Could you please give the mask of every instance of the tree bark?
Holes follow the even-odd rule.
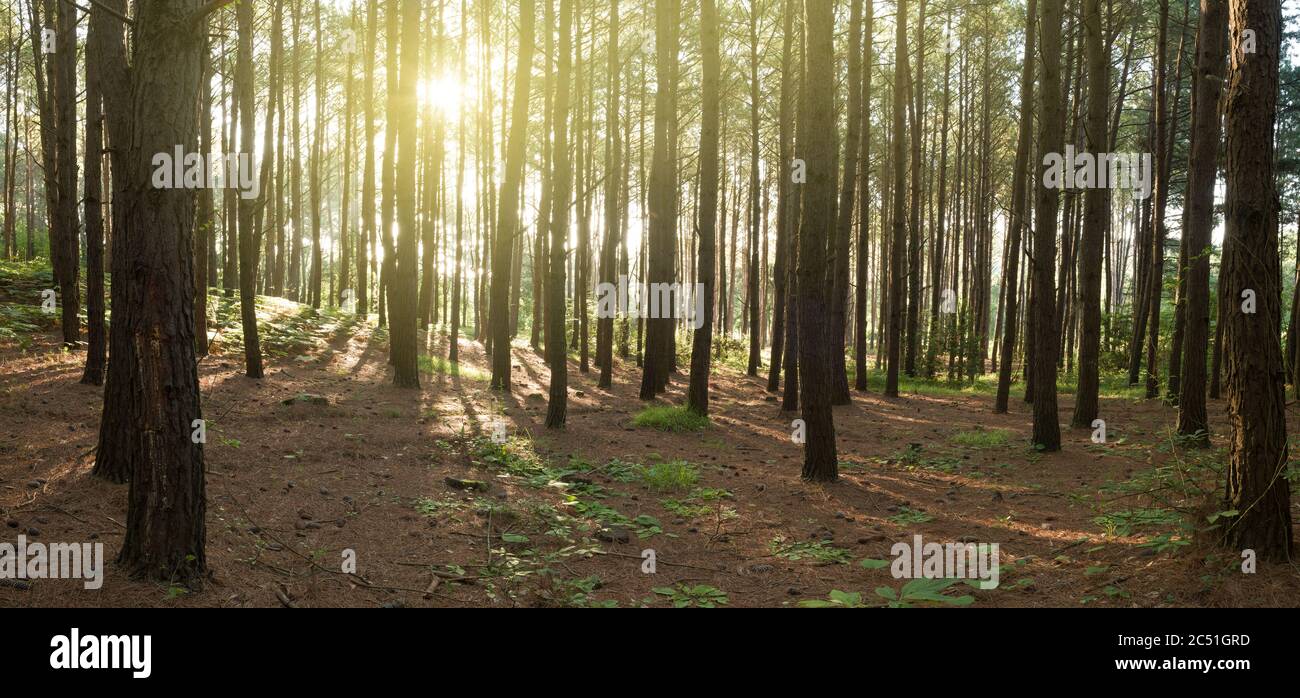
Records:
[[[1223,546],[1232,551],[1253,550],[1262,560],[1289,561],[1293,542],[1290,489],[1285,474],[1288,455],[1284,384],[1279,331],[1280,313],[1280,279],[1273,141],[1276,120],[1282,19],[1280,0],[1229,0],[1230,57],[1224,113],[1226,136],[1226,235],[1235,242],[1224,254],[1221,283],[1230,295],[1224,322],[1225,389],[1231,430],[1224,506],[1240,513],[1230,518],[1222,537]],[[1256,293],[1256,313],[1244,312],[1240,298],[1247,289]],[[1255,51],[1247,53],[1242,49],[1246,30],[1254,32]]]

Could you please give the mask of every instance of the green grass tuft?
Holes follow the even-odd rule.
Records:
[[[699,481],[699,473],[695,466],[683,460],[676,460],[653,464],[646,467],[641,477],[642,481],[655,491],[689,491]]]
[[[634,417],[633,424],[639,427],[649,427],[665,431],[677,432],[696,431],[705,429],[709,423],[708,417],[697,414],[683,407],[667,406],[652,406],[643,410]]]
[[[970,448],[988,448],[1006,445],[1010,437],[1010,432],[1003,429],[986,430],[980,427],[971,430],[959,432],[950,439],[957,445]]]

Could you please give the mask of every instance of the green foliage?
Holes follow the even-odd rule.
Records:
[[[676,608],[694,607],[699,608],[714,608],[718,606],[729,604],[729,598],[724,592],[714,587],[702,584],[691,586],[683,584],[678,584],[673,587],[655,587],[652,591],[656,594],[663,596]]]
[[[419,370],[424,373],[444,375],[463,378],[473,381],[488,381],[491,377],[489,373],[475,367],[455,362],[451,362],[442,356],[421,355],[418,359]]]
[[[698,482],[699,476],[698,468],[684,460],[674,460],[654,464],[644,468],[640,479],[653,490],[660,492],[677,491],[688,491]]]
[[[715,509],[707,503],[731,497],[731,492],[727,490],[718,488],[695,488],[685,498],[667,498],[660,501],[661,505],[668,511],[684,518],[692,519],[699,518],[714,513]],[[729,508],[723,508],[724,517],[731,518],[735,516],[734,510]]]
[[[1103,514],[1094,518],[1094,522],[1106,530],[1108,535],[1129,536],[1141,528],[1162,528],[1181,525],[1182,521],[1181,515],[1176,512],[1162,508],[1135,508],[1126,510],[1121,510]]]
[[[618,600],[598,600],[593,598],[593,593],[602,587],[602,582],[599,576],[593,575],[581,578],[567,579],[551,575],[551,585],[549,589],[544,589],[538,593],[543,598],[551,601],[562,607],[575,608],[613,608],[618,606]]]
[[[800,601],[798,605],[805,608],[863,608],[868,606],[862,601],[862,594],[857,592],[846,592],[838,590],[832,590],[828,595],[828,599],[824,600],[818,599],[811,599]]]
[[[311,353],[325,351],[331,339],[352,335],[365,319],[338,308],[329,307],[317,309],[282,298],[267,296],[256,296],[255,301],[259,343],[264,356],[273,358],[297,355],[300,361],[314,360]],[[213,350],[237,353],[243,352],[243,335],[238,290],[230,298],[220,294],[208,294],[210,330],[215,329],[216,333],[212,343]]]
[[[981,427],[977,427],[973,430],[959,432],[952,437],[952,441],[957,445],[969,448],[991,448],[1006,445],[1010,437],[1010,432],[1004,429],[996,429],[986,430]]]
[[[884,585],[875,589],[876,594],[887,601],[890,608],[909,608],[918,603],[935,603],[956,606],[968,606],[974,602],[974,597],[969,595],[957,596],[944,595],[944,591],[963,580],[956,578],[920,578],[909,581],[898,590]]]
[[[927,513],[904,506],[901,506],[898,513],[888,518],[888,520],[897,525],[903,526],[913,524],[917,524],[926,523],[934,519]]]
[[[676,432],[686,432],[703,430],[709,425],[709,418],[695,413],[683,407],[671,406],[652,406],[644,409],[633,418],[633,425],[640,427],[649,427],[663,431]]]
[[[768,548],[772,555],[788,560],[795,561],[810,559],[822,564],[847,564],[851,558],[850,552],[845,549],[836,547],[827,541],[801,541],[789,542],[781,535],[769,542]]]

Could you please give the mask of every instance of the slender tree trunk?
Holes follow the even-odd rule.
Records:
[[[491,385],[494,390],[510,391],[511,352],[509,307],[510,275],[516,236],[522,235],[518,219],[518,201],[524,170],[534,38],[534,8],[530,0],[520,0],[519,39],[511,119],[504,178],[501,187],[499,214],[492,273],[490,322],[494,347]]]
[[[106,359],[104,276],[104,228],[102,198],[103,125],[102,112],[102,88],[99,75],[99,67],[94,60],[88,58],[85,62],[86,121],[84,163],[84,197],[86,237],[88,346],[85,366],[81,382],[90,385],[103,385]]]
[[[1095,186],[1085,192],[1083,227],[1080,248],[1080,282],[1079,291],[1082,314],[1078,378],[1072,427],[1089,429],[1098,415],[1101,324],[1101,271],[1105,227],[1109,214],[1108,189]],[[1087,116],[1085,132],[1085,149],[1095,157],[1105,152],[1110,142],[1106,129],[1109,98],[1109,57],[1104,50],[1100,6],[1100,0],[1084,0],[1083,22],[1086,39],[1087,71]]]
[[[257,253],[253,217],[256,203],[240,191],[238,205],[238,229],[240,305],[246,368],[246,375],[251,378],[263,378],[263,371],[257,323],[255,299],[255,281],[257,266]],[[236,84],[240,122],[239,148],[244,156],[240,161],[242,167],[246,161],[250,167],[255,152],[254,139],[255,121],[254,78],[252,61],[253,31],[253,11],[250,3],[239,3],[236,7],[239,41],[236,71]]]
[[[712,296],[714,281],[714,242],[718,200],[719,176],[720,66],[721,61],[719,19],[715,0],[701,0],[702,97],[703,101],[700,152],[700,202],[697,216],[699,235],[699,291],[705,297],[703,318],[694,330],[687,401],[687,408],[700,415],[708,415],[712,328]]]
[[[857,163],[862,117],[862,56],[860,48],[862,37],[862,0],[855,0],[851,3],[848,54],[848,73],[847,129],[843,146],[844,164],[829,281],[831,292],[828,342],[829,346],[831,404],[844,405],[851,403],[844,347],[847,327],[847,305],[849,290],[850,257],[858,167]]]
[[[546,428],[551,429],[564,428],[567,412],[567,358],[565,336],[565,246],[569,231],[568,202],[570,194],[570,167],[568,147],[568,127],[572,53],[574,0],[560,0],[560,10],[556,94],[554,107],[553,173],[551,182],[553,187],[550,229],[550,258],[548,271],[546,321],[548,327],[546,347],[550,376]]]
[[[1034,250],[1034,287],[1035,337],[1033,415],[1033,442],[1041,451],[1054,452],[1060,449],[1060,429],[1057,414],[1056,375],[1060,337],[1056,321],[1053,283],[1056,252],[1057,217],[1059,201],[1059,191],[1045,183],[1040,175],[1035,211]],[[1040,55],[1042,64],[1039,145],[1044,154],[1061,153],[1063,148],[1064,122],[1061,107],[1061,36],[1063,0],[1042,0]]]
[[[1211,233],[1214,225],[1214,192],[1221,135],[1218,110],[1223,83],[1227,34],[1227,0],[1201,0],[1194,78],[1192,92],[1192,130],[1188,170],[1186,226],[1184,230],[1189,256],[1187,270],[1184,349],[1185,353],[1179,402],[1178,433],[1191,438],[1195,444],[1209,447],[1209,431],[1206,403],[1206,351],[1209,338]]]
[[[885,396],[898,397],[899,365],[901,357],[906,306],[907,272],[905,266],[908,241],[905,199],[907,136],[904,117],[910,80],[906,42],[906,18],[907,0],[898,0],[894,91],[893,104],[892,165],[893,169],[892,214],[893,237],[889,269],[890,279],[888,341]]]

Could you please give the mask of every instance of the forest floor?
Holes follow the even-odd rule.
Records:
[[[1256,574],[1242,574],[1239,555],[1216,552],[1193,532],[1206,527],[1224,444],[1223,402],[1212,401],[1214,449],[1189,451],[1170,435],[1176,411],[1155,401],[1105,398],[1108,442],[1094,445],[1091,430],[1063,429],[1063,451],[1044,455],[1031,447],[1029,405],[1013,399],[1010,415],[993,415],[989,395],[943,387],[891,400],[876,392],[854,393],[852,406],[834,408],[841,479],[830,486],[800,481],[802,447],[791,441],[791,421],[760,380],[720,365],[712,383],[711,420],[700,429],[677,410],[650,410],[637,397],[639,369],[618,360],[612,392],[596,388],[598,372],[583,373],[570,361],[567,429],[544,429],[548,372],[541,357],[522,342],[512,346],[514,390],[506,396],[490,391],[482,345],[462,337],[459,365],[424,357],[419,391],[391,387],[384,334],[338,314],[304,312],[270,303],[269,321],[296,319],[307,341],[268,361],[265,380],[242,376],[242,352],[219,336],[199,368],[207,430],[207,554],[211,582],[197,591],[124,578],[112,562],[122,540],[128,488],[91,478],[102,390],[79,383],[82,355],[61,350],[52,331],[27,335],[22,345],[0,340],[0,522],[0,541],[102,542],[107,560],[103,588],[87,591],[80,580],[37,580],[22,588],[0,584],[0,607],[19,606],[550,606],[791,606],[841,591],[841,603],[884,606],[907,583],[864,559],[891,561],[895,542],[998,542],[1003,570],[998,589],[950,588],[941,604],[969,594],[975,607],[1076,606],[1300,606],[1300,574],[1293,565],[1259,564]],[[678,374],[657,405],[682,403],[685,374]],[[445,358],[446,336],[427,334],[425,353]],[[508,425],[505,445],[490,439],[499,419]],[[1061,396],[1061,421],[1068,425],[1073,398]],[[355,555],[356,575],[340,571],[348,550]],[[655,573],[642,571],[646,549],[654,549]]]

